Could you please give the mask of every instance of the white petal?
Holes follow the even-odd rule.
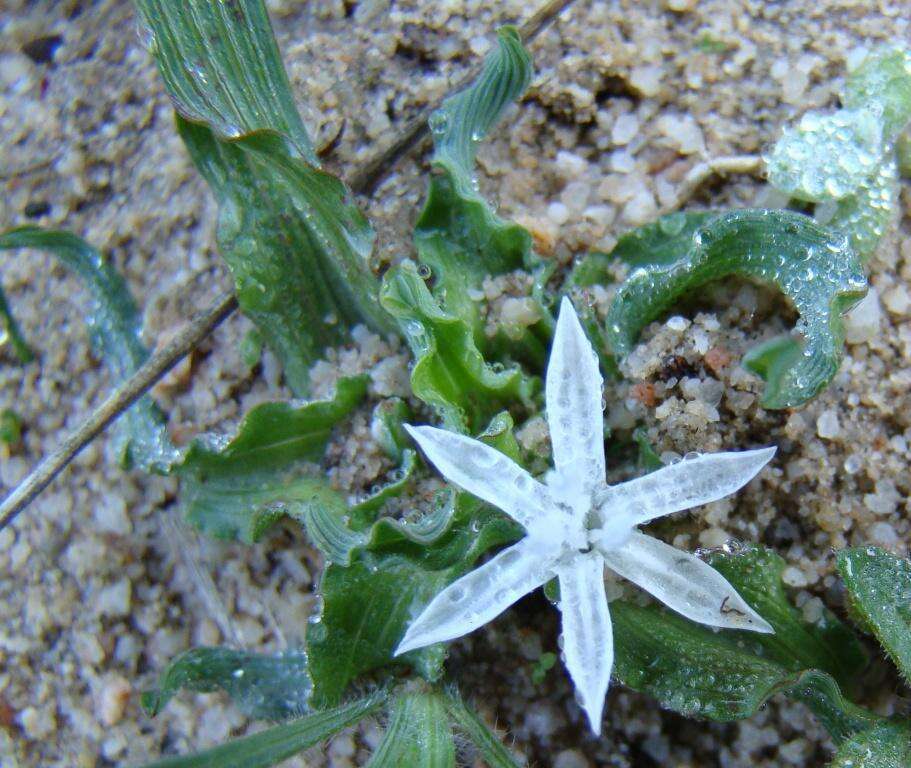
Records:
[[[712,626],[774,634],[774,629],[742,599],[731,584],[716,570],[690,553],[680,550],[642,533],[635,531],[629,541],[619,549],[602,553],[607,567],[644,589],[672,609],[693,621]]]
[[[707,454],[683,460],[631,481],[607,488],[597,502],[605,522],[616,516],[622,516],[632,526],[640,525],[655,518],[718,500],[735,492],[748,483],[774,456],[776,447],[755,450]]]
[[[564,296],[557,323],[546,376],[546,410],[553,450],[554,465],[559,474],[572,478],[588,491],[605,482],[605,469],[602,400],[602,379],[596,354],[584,332],[570,300]]]
[[[578,693],[578,697],[595,734],[600,734],[605,695],[608,689],[614,654],[612,628],[604,585],[604,562],[596,551],[574,557],[571,562],[556,569],[560,587],[560,608],[562,615],[564,660]]]
[[[462,636],[490,621],[523,596],[542,584],[551,577],[552,560],[541,556],[538,546],[527,538],[501,552],[489,561],[451,584],[438,594],[411,624],[395,652],[399,655],[411,650]]]
[[[525,527],[556,509],[547,488],[505,455],[477,440],[452,432],[428,426],[415,427],[405,424],[406,429],[428,458],[447,479],[472,494],[499,508]]]

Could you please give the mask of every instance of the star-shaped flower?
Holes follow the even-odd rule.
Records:
[[[542,483],[500,452],[470,437],[427,426],[406,428],[432,462],[449,481],[504,511],[526,529],[527,536],[442,590],[410,625],[395,655],[467,634],[494,618],[523,596],[553,578],[559,579],[564,661],[595,734],[600,733],[603,706],[613,663],[613,637],[603,573],[606,566],[691,620],[713,626],[770,633],[775,630],[744,601],[729,582],[702,560],[638,531],[636,527],[656,518],[721,499],[747,484],[775,454],[775,448],[692,456],[635,480],[613,486],[606,484],[602,413],[602,381],[596,357],[569,299],[563,298],[546,377],[546,406],[555,466]]]

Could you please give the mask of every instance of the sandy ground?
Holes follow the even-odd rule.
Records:
[[[174,483],[116,469],[106,440],[98,440],[0,540],[0,754],[4,766],[98,766],[140,763],[160,754],[212,745],[249,726],[222,696],[182,696],[152,722],[139,710],[138,695],[171,657],[197,643],[237,642],[249,648],[275,649],[301,642],[320,562],[291,527],[252,548],[200,541],[179,528]],[[577,2],[532,45],[538,74],[526,100],[481,153],[482,185],[504,212],[531,226],[552,257],[565,266],[590,249],[607,249],[626,228],[652,219],[690,167],[704,157],[763,151],[782,125],[808,108],[834,106],[847,61],[878,40],[908,39],[909,2]],[[772,545],[789,561],[786,580],[809,619],[818,616],[821,598],[837,609],[843,598],[832,572],[833,548],[870,541],[907,555],[911,386],[911,243],[904,220],[871,264],[875,311],[854,324],[844,368],[825,394],[801,412],[764,412],[756,403],[761,384],[736,366],[745,349],[788,324],[782,302],[747,285],[728,285],[680,319],[648,328],[629,367],[630,381],[607,392],[610,417],[621,435],[638,419],[662,453],[779,444],[774,467],[747,491],[661,530],[670,541],[689,548],[720,546],[733,538]],[[212,244],[215,206],[173,131],[171,109],[126,1],[5,1],[0,18],[0,226],[31,222],[73,230],[104,250],[123,272],[143,308],[149,345],[163,342],[192,311],[230,285]],[[534,595],[486,630],[455,645],[449,668],[465,691],[536,764],[559,766],[818,766],[832,754],[824,733],[802,706],[776,699],[753,719],[730,725],[689,722],[618,686],[610,691],[603,739],[589,737],[560,668],[536,685],[530,674],[541,652],[556,648],[556,613]],[[530,2],[273,2],[268,3],[296,93],[314,134],[327,141],[343,130],[327,164],[348,176],[429,100],[438,98],[490,46],[495,26],[531,15]],[[2,283],[39,358],[23,368],[0,349],[0,407],[13,407],[25,425],[23,445],[0,457],[0,491],[6,492],[98,403],[108,389],[107,375],[88,347],[82,290],[45,255],[0,253]],[[288,396],[271,355],[250,371],[238,350],[250,323],[235,315],[154,391],[180,443],[205,430],[229,430],[255,402]],[[402,162],[372,198],[360,201],[380,231],[376,259],[391,262],[411,254],[408,232],[423,194],[425,163],[422,157]],[[333,447],[336,483],[351,494],[371,485],[385,468],[368,436],[366,408]],[[350,348],[318,367],[316,382],[327,385],[340,370],[371,370],[385,394],[407,386],[382,362],[401,352],[363,333]],[[370,723],[290,765],[361,765],[380,730]],[[737,179],[706,189],[691,205],[749,205],[764,194],[757,181]],[[886,713],[905,705],[892,680],[876,686],[876,672],[862,702]],[[534,424],[522,433],[528,445],[547,448]]]

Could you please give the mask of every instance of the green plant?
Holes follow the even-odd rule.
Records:
[[[529,232],[497,215],[473,183],[475,147],[532,80],[530,59],[514,29],[506,28],[475,84],[449,99],[431,121],[435,173],[413,237],[418,262],[402,261],[378,279],[371,266],[373,231],[340,181],[323,171],[294,105],[262,1],[137,0],[149,43],[176,108],[179,133],[219,202],[218,243],[235,279],[240,307],[258,326],[246,359],[255,365],[261,340],[277,353],[293,391],[308,392],[308,366],[359,322],[403,337],[412,353],[411,393],[449,431],[472,436],[528,471],[536,465],[515,440],[514,425],[541,415],[540,381],[555,325],[551,309],[564,291],[605,282],[604,267],[614,258],[632,267],[603,325],[593,312],[582,318],[607,371],[629,351],[641,329],[705,282],[733,274],[769,282],[782,290],[801,312],[797,335],[756,350],[746,362],[767,380],[764,404],[775,409],[804,403],[829,383],[842,357],[841,316],[866,290],[861,266],[894,203],[891,146],[907,117],[907,59],[904,53],[876,54],[850,78],[845,106],[871,114],[854,118],[849,135],[825,134],[826,148],[870,149],[876,160],[860,174],[815,167],[817,155],[788,156],[815,128],[786,135],[771,156],[772,180],[797,198],[819,204],[815,219],[792,211],[755,210],[673,214],[623,237],[612,253],[587,259],[564,284],[534,252]],[[413,494],[413,479],[422,471],[403,430],[411,406],[395,399],[369,403],[365,378],[343,378],[329,401],[262,404],[251,411],[230,441],[196,441],[183,452],[172,447],[155,404],[147,397],[129,412],[124,428],[125,452],[137,466],[176,475],[181,481],[181,501],[192,524],[212,536],[254,542],[282,516],[298,521],[325,557],[317,609],[307,630],[306,647],[271,656],[233,648],[193,648],[175,659],[143,701],[150,714],[158,713],[179,690],[225,690],[249,716],[283,723],[195,756],[165,758],[159,766],[268,766],[383,710],[389,725],[369,765],[454,765],[456,732],[466,735],[484,761],[497,768],[518,763],[461,697],[442,644],[412,649],[397,658],[394,653],[420,610],[488,554],[523,537],[523,529],[491,505],[452,486],[440,491],[429,505]],[[909,723],[879,716],[850,702],[868,660],[854,632],[831,612],[811,623],[792,605],[781,579],[784,561],[770,550],[749,547],[737,553],[711,552],[708,561],[775,633],[715,632],[656,606],[616,600],[612,604],[616,678],[686,716],[725,721],[748,717],[777,692],[808,704],[828,730],[839,749],[834,766],[907,766]],[[0,245],[47,247],[83,276],[93,293],[99,349],[119,381],[144,361],[136,309],[122,281],[88,245],[71,236],[28,229],[6,233]],[[908,677],[908,563],[875,550],[850,550],[840,554],[839,568],[857,623],[875,637]],[[351,413],[370,407],[379,443],[398,467],[369,497],[350,503],[314,466]],[[527,324],[502,330],[511,342],[484,333],[475,290],[487,275],[530,274]],[[28,360],[28,348],[0,295],[2,327],[19,359]],[[660,458],[638,434],[641,469],[660,472]],[[819,193],[803,184],[807,169],[826,175]],[[556,659],[548,650],[531,673],[539,680]],[[407,512],[388,515],[392,499]]]

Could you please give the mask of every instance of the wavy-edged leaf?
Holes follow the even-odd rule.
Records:
[[[829,768],[907,768],[911,763],[911,729],[907,724],[890,722],[884,722],[858,734],[841,746]]]
[[[339,380],[334,399],[297,405],[292,403],[264,403],[252,409],[242,422],[235,437],[225,444],[203,439],[195,440],[176,470],[182,480],[182,496],[190,522],[206,533],[217,538],[256,541],[277,520],[287,513],[309,523],[314,515],[321,516],[326,507],[345,510],[344,502],[326,484],[324,478],[304,472],[303,463],[320,461],[333,428],[359,405],[366,393],[368,377],[358,376]],[[307,528],[314,537],[316,528]]]
[[[311,143],[296,110],[262,0],[234,0],[218,3],[201,0],[173,3],[162,0],[138,0],[154,55],[179,113],[178,127],[193,160],[220,203],[216,238],[235,280],[239,304],[281,359],[289,385],[300,395],[308,389],[308,366],[326,346],[340,342],[351,325],[362,321],[381,331],[392,327],[377,303],[378,282],[368,266],[375,234],[340,180],[318,169]]]
[[[30,227],[22,227],[0,234],[0,249],[31,248],[48,251],[84,282],[91,298],[91,308],[87,319],[94,348],[109,369],[114,383],[119,384],[129,378],[147,359],[148,352],[141,340],[141,316],[124,280],[98,251],[80,238],[70,233]],[[178,456],[170,441],[163,416],[149,395],[144,395],[128,410],[119,424],[115,437],[116,452],[123,464],[157,472],[166,472]]]
[[[467,705],[457,691],[450,691],[446,698],[447,711],[456,727],[467,735],[475,747],[479,756],[489,768],[520,768],[524,764],[517,761],[500,740],[487,726],[481,719],[476,712]]]
[[[350,326],[363,321],[379,331],[392,327],[377,303],[378,282],[368,267],[375,234],[339,179],[283,151],[284,144],[279,135],[263,131],[230,141],[217,140],[209,129],[179,119],[180,132],[198,169],[206,178],[220,205],[216,238],[234,278],[240,307],[257,325],[264,338],[282,359],[289,384],[296,393],[306,392],[309,366],[328,345],[343,341]]]
[[[911,118],[911,53],[903,47],[881,47],[867,55],[857,68],[849,73],[843,98],[844,108],[829,114],[814,111],[805,114],[796,127],[786,129],[766,159],[771,184],[796,198],[823,204],[816,209],[816,218],[834,230],[846,233],[860,258],[865,259],[872,254],[896,210],[898,189],[895,143],[900,132]]]
[[[185,652],[173,660],[162,674],[156,689],[145,692],[142,697],[142,706],[151,717],[157,715],[180,689],[198,692],[225,691],[243,712],[254,719],[282,720],[298,716],[307,711],[310,686],[305,654],[299,651],[288,651],[271,655],[220,647],[198,647]]]
[[[805,621],[802,613],[790,603],[781,577],[786,565],[785,561],[773,551],[758,547],[748,547],[735,554],[716,552],[707,561],[728,580],[742,597],[775,629],[775,633],[755,639],[767,650],[767,655],[794,669],[818,669],[831,675],[848,691],[855,685],[867,663],[868,659],[861,645],[850,629],[825,607],[816,622]]]
[[[837,565],[846,587],[853,612],[862,619],[863,626],[871,631],[907,681],[911,681],[911,561],[893,556],[875,547],[845,549],[838,554]]]
[[[520,538],[522,530],[499,511],[463,493],[445,493],[443,503],[413,522],[382,518],[364,532],[364,544],[350,551],[350,565],[332,563],[324,571],[319,589],[323,599],[320,613],[312,619],[307,631],[307,647],[315,706],[328,706],[338,701],[351,681],[360,675],[391,665],[409,665],[430,681],[439,679],[446,650],[442,645],[430,646],[394,659],[393,654],[409,623],[440,590],[467,571],[485,551]],[[507,453],[512,450],[511,420],[506,414],[499,416],[489,434],[480,436]]]
[[[455,768],[455,746],[442,695],[436,692],[413,692],[403,691],[397,695],[391,705],[391,719],[382,740],[366,766],[371,768]]]
[[[499,217],[480,193],[474,175],[475,157],[478,145],[498,121],[507,107],[524,93],[532,77],[532,64],[515,28],[506,26],[498,31],[498,47],[488,55],[481,73],[470,87],[446,99],[429,120],[435,148],[432,163],[437,174],[432,177],[427,201],[415,228],[414,239],[420,260],[434,269],[438,290],[445,292],[448,310],[459,313],[458,305],[467,301],[466,289],[481,282],[485,276],[505,272],[526,266],[531,252],[531,235],[522,227]]]
[[[878,113],[882,120],[884,140],[889,143],[894,142],[898,134],[911,120],[911,51],[906,47],[893,45],[880,47],[867,54],[857,67],[850,71],[846,83],[843,99],[846,108],[866,108]]]
[[[381,692],[335,708],[314,713],[298,720],[276,726],[264,731],[225,743],[217,747],[192,755],[165,758],[145,766],[145,768],[268,768],[320,742],[378,710],[385,700],[385,694]]]
[[[496,370],[486,362],[475,344],[471,328],[466,320],[442,309],[427,287],[414,264],[405,262],[386,273],[381,293],[382,306],[398,321],[416,360],[410,377],[414,394],[437,411],[445,426],[453,431],[466,432],[478,430],[496,412],[515,403],[527,403],[535,390],[535,383],[517,368]]]
[[[861,266],[844,236],[833,234],[807,217],[787,211],[763,210],[742,210],[717,215],[693,231],[690,248],[681,259],[665,264],[637,268],[620,288],[607,316],[607,334],[614,352],[622,357],[628,354],[643,327],[663,314],[683,295],[711,281],[731,275],[744,276],[777,286],[794,304],[800,315],[793,333],[801,354],[793,354],[794,344],[763,348],[761,356],[753,350],[753,370],[767,380],[762,402],[765,408],[786,408],[804,404],[825,387],[837,371],[843,355],[844,330],[841,316],[866,294],[867,283]]]
[[[809,705],[837,741],[874,724],[877,718],[845,701],[833,679],[825,673],[814,670],[795,671],[769,655],[754,633],[724,631],[716,632],[657,607],[641,607],[615,600],[611,605],[615,642],[615,674],[623,684],[654,697],[663,705],[688,717],[697,717],[726,722],[751,716],[771,695],[785,691]]]

